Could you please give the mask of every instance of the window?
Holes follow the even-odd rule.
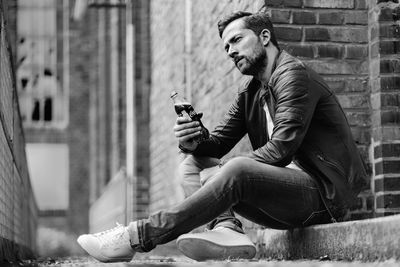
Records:
[[[28,143],[26,146],[27,158],[32,184],[33,190],[40,210],[61,210],[68,209],[69,203],[69,152],[68,145],[64,144],[32,143]]]
[[[18,24],[17,69],[17,86],[19,95],[21,115],[25,127],[64,127],[66,123],[67,104],[65,92],[62,87],[60,76],[57,72],[58,68],[57,55],[57,21],[56,17],[57,13],[57,1],[41,0],[22,0],[18,2]]]

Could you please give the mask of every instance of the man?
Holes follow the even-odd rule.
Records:
[[[208,140],[199,143],[192,140],[200,134],[200,124],[187,117],[179,117],[174,128],[181,150],[188,155],[181,165],[184,187],[187,198],[180,204],[152,215],[147,219],[132,222],[128,227],[119,226],[110,230],[92,235],[83,235],[77,240],[89,254],[102,261],[130,260],[135,252],[149,251],[157,245],[168,242],[178,237],[178,248],[186,255],[197,260],[237,258],[253,258],[256,252],[255,247],[243,232],[240,221],[234,217],[233,211],[254,222],[270,228],[287,229],[342,220],[347,211],[353,204],[366,176],[365,169],[354,142],[345,116],[336,98],[320,76],[291,55],[279,49],[270,20],[265,13],[255,13],[237,12],[220,21],[218,26],[225,50],[241,73],[252,76],[251,80],[242,87],[220,125],[215,128]],[[234,158],[221,165],[219,160],[247,133],[254,150],[245,156]],[[200,171],[213,166],[218,166],[216,171],[200,186]],[[203,233],[186,233],[208,222],[210,230]]]

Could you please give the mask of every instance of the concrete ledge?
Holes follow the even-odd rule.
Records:
[[[259,254],[260,258],[282,259],[286,260],[301,259],[318,259],[322,257],[334,260],[361,260],[370,261],[392,259],[400,259],[400,215],[356,221],[313,226],[305,228],[301,228],[290,230],[276,230],[268,229],[258,230],[254,237],[259,248]]]

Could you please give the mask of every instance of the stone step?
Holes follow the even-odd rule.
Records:
[[[391,216],[362,220],[320,225],[290,230],[280,230],[264,229],[251,233],[253,242],[257,243],[259,250],[259,257],[262,259],[281,259],[285,260],[304,259],[358,260],[369,261],[392,259],[400,259],[400,215]]]

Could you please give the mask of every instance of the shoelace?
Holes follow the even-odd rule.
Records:
[[[123,225],[118,223],[119,222],[116,222],[117,226],[113,228],[97,233],[93,234],[95,236],[101,236],[114,231],[120,228],[121,227],[123,227]]]
[[[122,239],[122,237],[124,233],[123,229],[120,228],[125,226],[122,225],[117,222],[117,226],[113,228],[94,234],[101,242],[103,245],[103,247],[106,247],[118,245],[124,243],[125,240]],[[120,231],[120,233],[113,234],[113,232],[118,232],[116,231]],[[110,237],[109,234],[112,234]]]

